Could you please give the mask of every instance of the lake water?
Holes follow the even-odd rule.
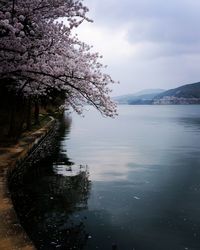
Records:
[[[125,106],[119,106],[119,115],[116,119],[104,118],[96,111],[92,109],[85,113],[85,119],[73,113],[70,126],[61,131],[54,155],[32,166],[24,175],[22,183],[14,185],[11,189],[14,204],[21,222],[37,249],[47,250],[56,249],[113,250],[200,250],[200,105],[160,106]]]

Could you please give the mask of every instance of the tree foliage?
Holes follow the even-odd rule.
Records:
[[[73,107],[77,112],[81,113],[83,105],[86,101],[96,107],[103,115],[112,116],[116,115],[116,107],[109,97],[110,87],[114,82],[109,75],[104,73],[104,67],[100,62],[101,56],[97,53],[91,52],[91,47],[80,41],[76,35],[72,35],[72,31],[84,21],[91,21],[86,15],[89,9],[83,5],[82,0],[0,0],[0,84],[5,87],[13,91],[18,95],[35,100],[46,99],[51,100],[56,92],[66,93],[65,94],[67,104]]]

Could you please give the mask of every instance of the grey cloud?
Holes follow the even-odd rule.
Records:
[[[95,21],[99,24],[117,29],[121,25],[129,23],[130,27],[128,38],[131,43],[148,42],[175,44],[184,44],[189,46],[192,44],[198,44],[200,41],[200,33],[199,29],[200,17],[199,13],[200,7],[200,2],[195,0],[126,0],[120,1],[96,0],[91,0],[95,6]],[[186,51],[187,53],[187,48],[185,46]]]
[[[155,19],[175,19],[184,20],[186,19],[191,21],[197,18],[199,21],[199,11],[200,3],[196,0],[167,0],[169,1],[163,0],[125,0],[121,1],[117,0],[88,0],[84,1],[95,8],[95,19],[97,18],[102,23],[106,24],[114,22],[115,24],[126,21],[142,20]]]
[[[199,67],[200,63],[200,30],[199,26],[200,22],[200,1],[196,0],[117,0],[85,0],[86,5],[91,6],[91,14],[95,24],[99,27],[105,27],[112,30],[128,26],[129,30],[127,36],[130,43],[142,45],[136,55],[125,62],[121,63],[117,61],[115,64],[110,65],[110,73],[115,79],[120,80],[121,84],[116,87],[113,95],[118,95],[128,93],[147,88],[162,88],[166,89],[176,87],[185,84],[200,81]]]

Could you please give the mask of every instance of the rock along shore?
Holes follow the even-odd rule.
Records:
[[[35,248],[19,223],[17,216],[13,207],[8,188],[7,181],[8,174],[12,172],[15,168],[27,158],[30,154],[44,139],[50,132],[54,129],[56,121],[52,118],[49,122],[41,128],[33,132],[28,132],[24,134],[16,144],[10,147],[0,147],[0,250],[34,250]]]

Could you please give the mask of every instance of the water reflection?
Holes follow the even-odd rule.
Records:
[[[89,241],[86,250],[93,250],[97,245],[99,249],[110,250],[113,242],[117,245],[120,250],[126,249],[147,250],[165,250],[200,249],[200,222],[199,218],[200,212],[199,185],[200,173],[199,166],[200,162],[199,151],[200,143],[198,130],[200,113],[199,106],[150,106],[128,107],[122,106],[120,110],[120,116],[115,120],[104,121],[94,112],[84,119],[75,116],[71,133],[72,140],[68,142],[67,146],[76,162],[87,162],[90,167],[90,175],[93,182],[89,205],[88,218],[86,226],[92,229],[92,236],[95,240]]]
[[[16,207],[26,230],[34,241],[38,249],[59,249],[109,250],[113,249],[124,250],[134,249],[139,250],[195,250],[200,249],[200,167],[200,159],[199,155],[200,139],[198,120],[200,116],[199,106],[124,106],[120,108],[120,116],[116,119],[105,120],[94,111],[90,112],[84,120],[78,116],[73,115],[73,125],[69,135],[70,126],[66,129],[69,133],[65,133],[65,125],[63,131],[54,146],[56,152],[52,154],[43,161],[30,167],[23,176],[21,181],[17,181],[12,190],[17,190],[17,194],[13,194]],[[76,164],[67,157],[66,153],[74,160]],[[89,180],[92,179],[92,188]],[[90,177],[88,173],[89,167]]]
[[[50,156],[39,161],[31,160],[27,163],[26,170],[22,173],[15,173],[10,184],[10,188],[14,205],[21,222],[29,236],[34,243],[37,249],[47,250],[56,249],[83,249],[83,248],[87,241],[89,236],[85,229],[84,222],[85,224],[86,217],[81,217],[73,218],[73,213],[86,209],[91,186],[89,179],[89,175],[87,167],[79,166],[74,167],[74,163],[68,158],[66,152],[61,149],[61,139],[57,140],[58,144],[53,144],[54,152],[49,152]],[[70,120],[66,121],[63,121],[59,131],[59,138],[64,138],[66,139],[70,130]]]
[[[183,125],[189,128],[191,128],[199,130],[200,128],[200,118],[198,117],[189,117],[191,118],[185,117],[181,117],[183,118],[179,118],[179,122]]]

